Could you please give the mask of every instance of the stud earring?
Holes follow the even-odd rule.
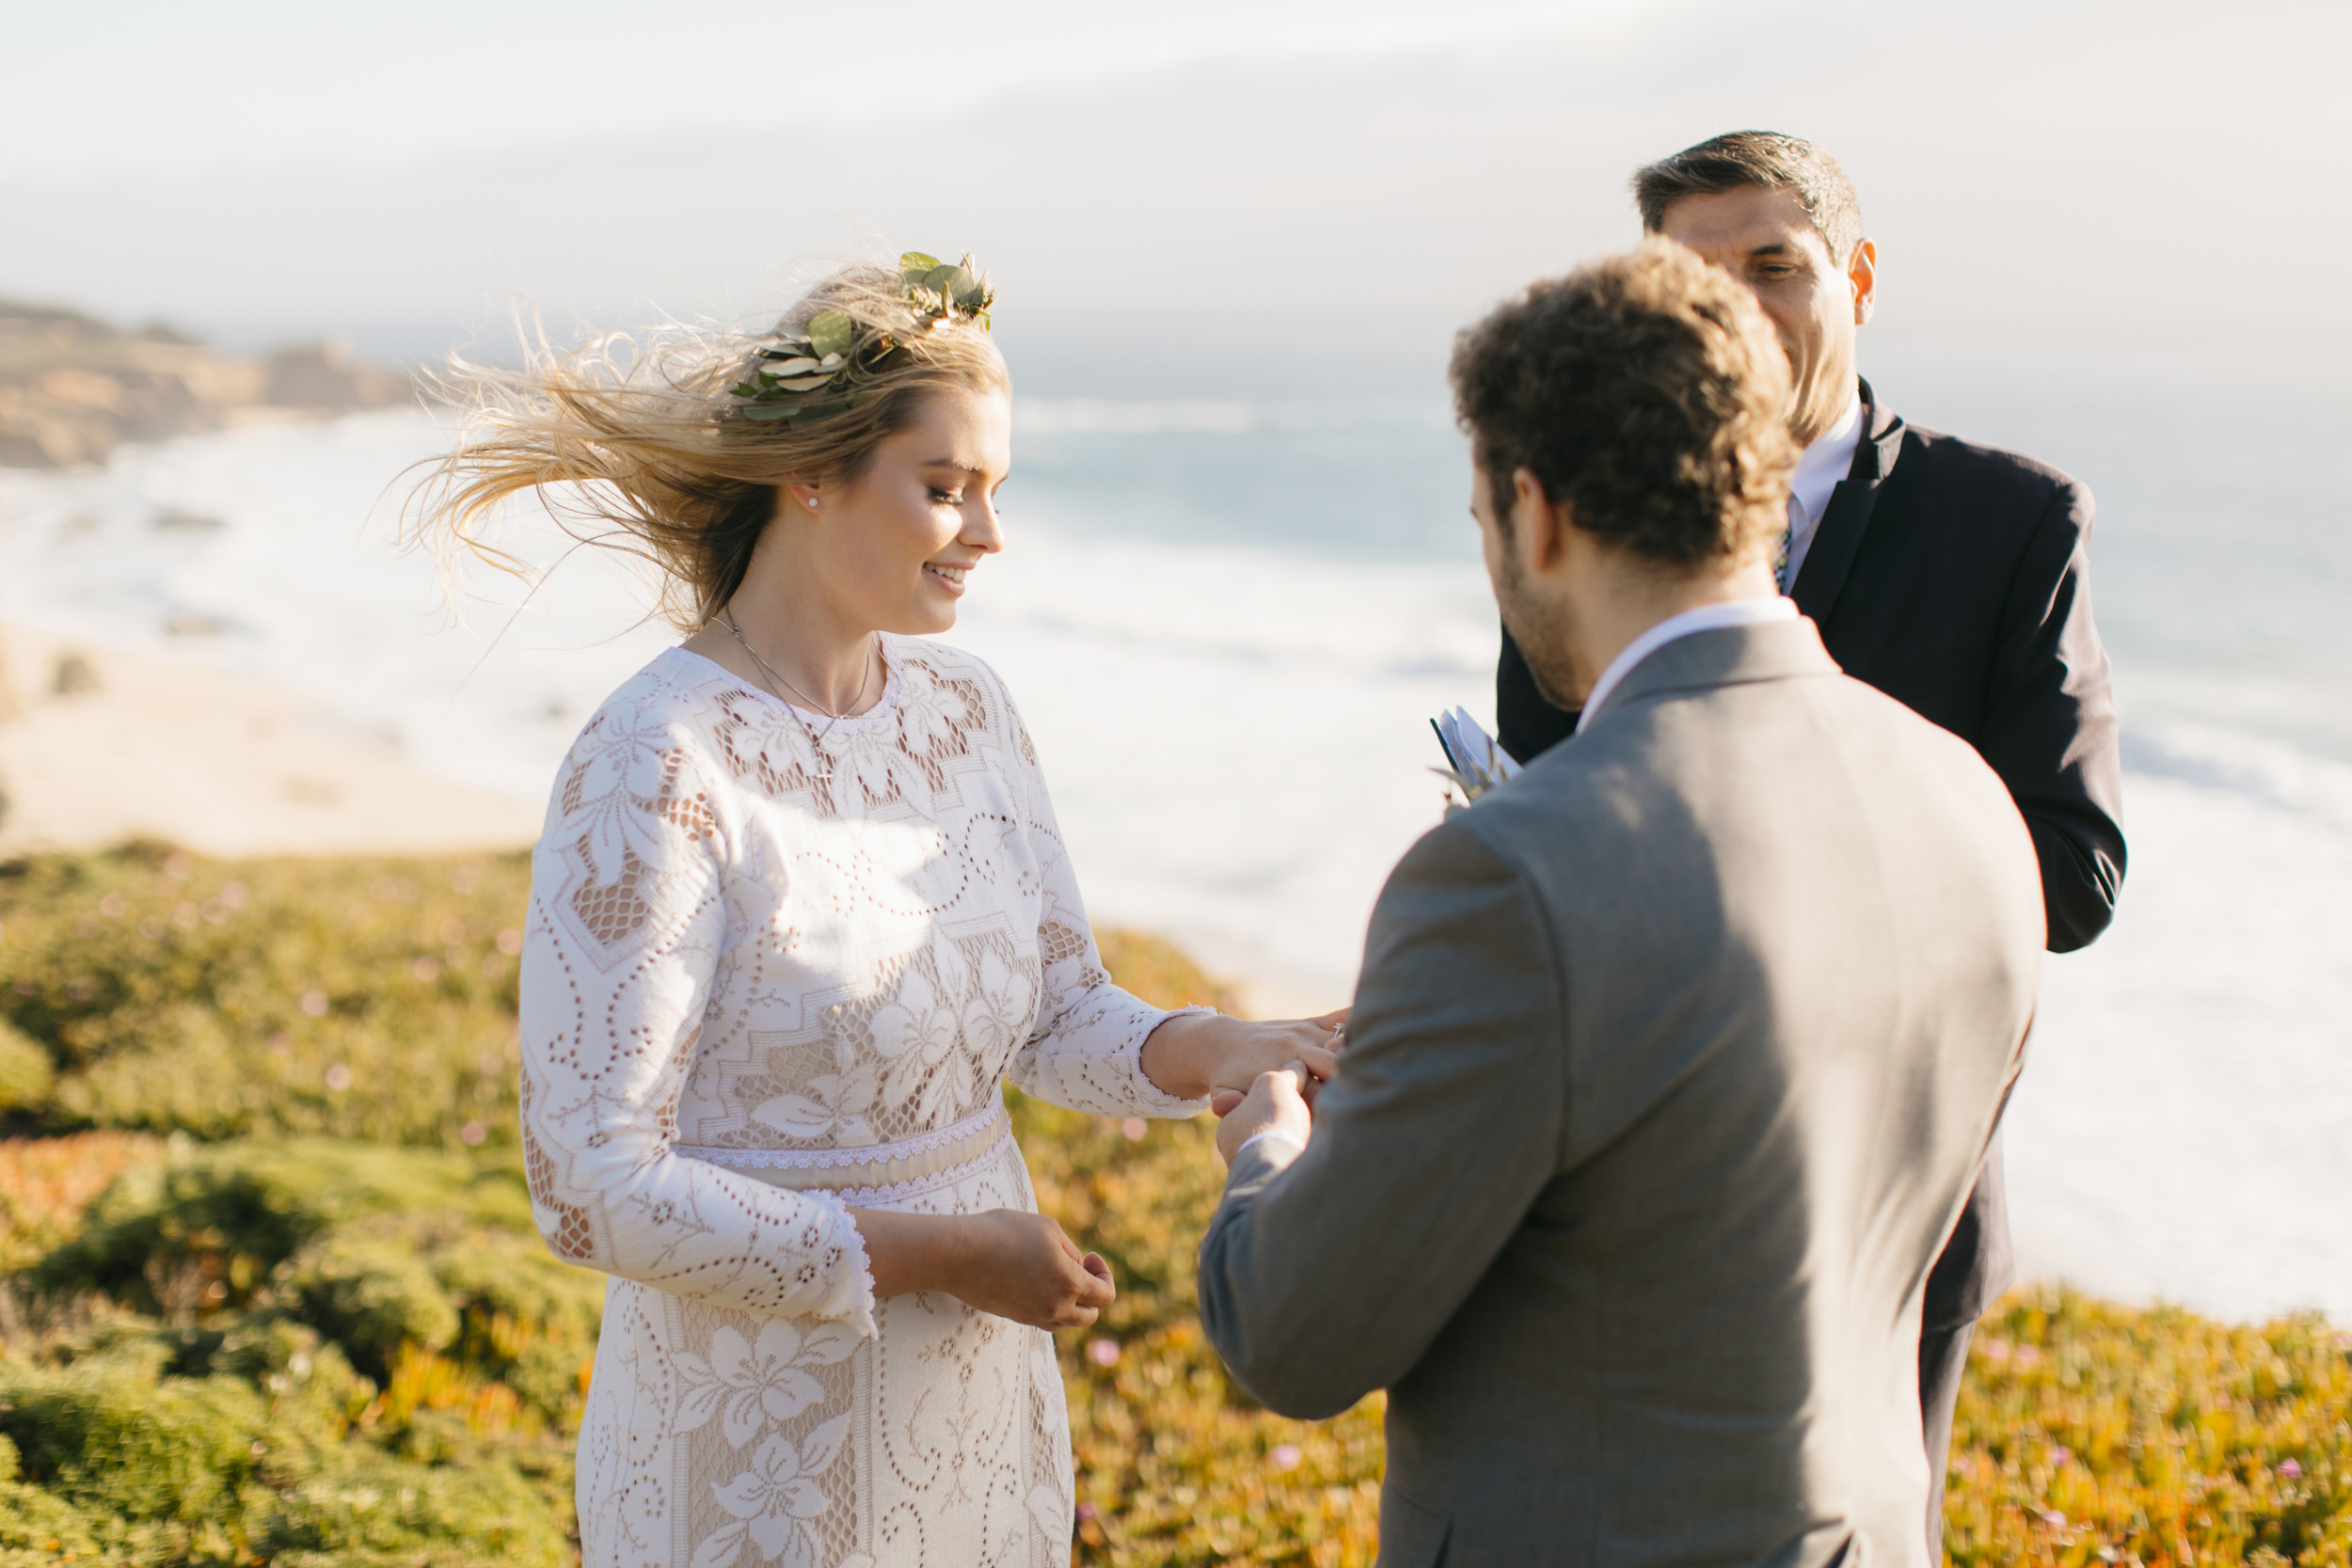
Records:
[[[818,504],[818,500],[814,498],[808,498],[805,501],[806,506],[811,509],[816,509]]]

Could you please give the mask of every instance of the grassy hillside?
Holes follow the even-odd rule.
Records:
[[[157,846],[135,845],[106,855],[41,857],[0,866],[0,1103],[22,1131],[135,1130],[215,1140],[243,1136],[324,1135],[450,1148],[515,1143],[515,982],[529,866],[521,855],[479,859],[207,862]]]
[[[519,859],[215,863],[142,847],[0,866],[0,1101],[14,1134],[0,1155],[0,1563],[557,1564],[572,1560],[569,1454],[602,1295],[599,1278],[555,1262],[532,1234],[514,1148],[512,983],[526,871]],[[2032,1291],[2008,1301],[1979,1334],[1959,1418],[1948,1543],[1954,1562],[2352,1565],[2352,1345],[2315,1320],[2250,1328]],[[1220,1183],[1210,1125],[1095,1119],[1014,1097],[1014,1116],[1045,1208],[1117,1269],[1121,1299],[1094,1330],[1061,1337],[1082,1500],[1078,1561],[1093,1564],[1370,1563],[1382,1452],[1377,1399],[1327,1424],[1273,1418],[1231,1386],[1195,1323],[1191,1256]],[[1219,990],[1164,942],[1111,932],[1104,952],[1123,983],[1165,1004],[1220,999]]]

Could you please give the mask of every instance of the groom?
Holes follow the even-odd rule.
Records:
[[[1375,911],[1345,1055],[1311,1110],[1290,1073],[1264,1075],[1219,1129],[1232,1171],[1199,1259],[1203,1325],[1239,1381],[1277,1411],[1324,1418],[1389,1388],[1383,1567],[1630,1563],[1921,1564],[1929,1477],[1919,1440],[1915,1352],[1928,1272],[1960,1215],[2022,1056],[2043,930],[2033,847],[2000,781],[1964,743],[1841,673],[1770,577],[1792,464],[1787,361],[1749,291],[1677,245],[1656,243],[1535,287],[1463,336],[1452,374],[1479,473],[1472,501],[1501,612],[1548,698],[1582,713],[1581,736],[1422,838],[1394,871]]]

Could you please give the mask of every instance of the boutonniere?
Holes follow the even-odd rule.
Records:
[[[1431,721],[1448,766],[1430,768],[1460,790],[1466,801],[1474,801],[1518,775],[1522,769],[1464,708],[1458,707]]]

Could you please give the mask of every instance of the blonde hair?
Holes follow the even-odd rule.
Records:
[[[434,549],[447,563],[465,551],[512,570],[521,563],[492,542],[501,504],[532,489],[574,539],[647,558],[663,569],[661,613],[684,630],[697,629],[721,610],[739,586],[783,483],[854,480],[882,440],[916,421],[927,396],[945,388],[1009,388],[1009,372],[982,324],[962,316],[924,325],[896,272],[860,264],[837,271],[814,287],[766,335],[678,325],[650,334],[607,333],[565,353],[536,345],[518,372],[453,360],[439,388],[466,415],[458,446],[436,466],[408,531],[411,543]],[[844,408],[799,420],[751,419],[733,388],[750,378],[761,350],[826,310],[848,316],[866,372]],[[877,356],[868,353],[886,336],[896,346]]]

